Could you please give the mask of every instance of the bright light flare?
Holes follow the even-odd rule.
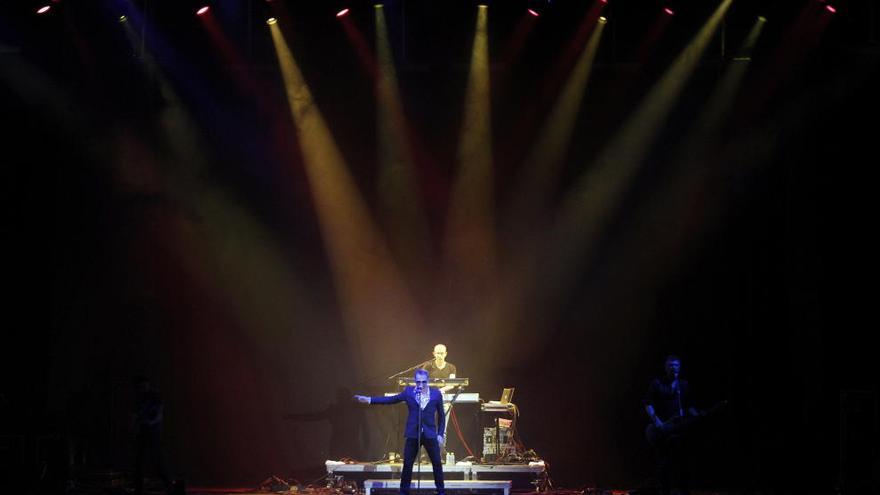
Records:
[[[832,13],[836,13],[836,9],[834,6],[830,5],[826,5],[825,9],[829,12]]]
[[[533,16],[535,17],[539,17],[539,13],[532,9],[527,9],[528,13]]]
[[[598,18],[598,22],[602,24],[608,23],[607,22],[607,18],[603,16],[601,16]]]
[[[47,13],[51,10],[51,6],[50,5],[46,5],[44,6],[39,8],[36,12],[36,13],[41,15]]]
[[[277,23],[277,19],[273,17],[269,18],[268,18],[266,22],[268,25],[272,25]]]
[[[350,11],[350,9],[349,8],[345,8],[337,12],[335,16],[338,18],[341,18],[347,15]]]
[[[671,16],[674,15],[674,11],[670,8],[667,7],[663,9],[666,14]]]
[[[207,6],[203,6],[197,10],[196,14],[200,16],[201,16],[207,13],[210,9],[210,7],[206,5]]]

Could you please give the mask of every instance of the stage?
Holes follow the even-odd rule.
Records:
[[[543,486],[547,478],[547,470],[543,461],[537,461],[524,464],[497,464],[462,462],[443,465],[444,478],[451,481],[511,481],[513,489],[518,490],[528,489],[534,491],[536,487]],[[356,482],[359,489],[364,489],[364,480],[390,480],[399,479],[403,463],[350,463],[328,460],[325,464],[329,479],[338,484],[343,485],[347,482]],[[433,480],[431,463],[414,464],[413,479]]]

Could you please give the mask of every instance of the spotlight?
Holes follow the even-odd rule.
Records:
[[[266,22],[268,25],[272,25],[277,23],[277,19],[274,17],[269,17]]]
[[[674,11],[670,8],[665,6],[664,11],[666,14],[671,16],[674,15]]]
[[[826,4],[825,9],[829,12],[833,14],[834,13],[836,13],[836,8],[833,6],[829,4]]]
[[[602,24],[608,23],[607,22],[607,18],[603,16],[601,16],[598,18],[598,22]]]
[[[347,15],[350,11],[350,9],[348,8],[343,8],[343,9],[336,13],[336,17],[339,18],[341,18]]]
[[[118,19],[119,23],[123,23],[127,22],[127,16],[125,15],[120,15]]]
[[[197,15],[201,16],[207,13],[210,9],[210,7],[206,5],[199,8],[196,13]]]
[[[51,6],[49,5],[44,5],[37,10],[36,13],[41,15],[44,14],[48,13],[51,9]]]
[[[551,0],[529,0],[526,6],[528,14],[534,17],[539,17],[547,13],[551,5]],[[478,6],[482,7],[488,2],[482,1],[477,1]]]
[[[763,16],[759,16],[758,18],[758,22],[764,23],[767,22],[767,18]]]

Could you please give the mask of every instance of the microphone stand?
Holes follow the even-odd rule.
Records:
[[[421,472],[421,464],[420,460],[421,450],[422,428],[422,415],[423,411],[421,407],[421,395],[417,393],[417,404],[419,416],[417,450],[415,459],[418,463],[417,476],[417,486],[416,493],[418,494],[420,490]],[[429,390],[429,402],[430,400],[430,388]]]
[[[410,367],[406,369],[396,373],[392,375],[387,378],[388,380],[392,380],[404,374],[414,370],[418,368],[422,368],[430,362],[429,360]]]
[[[675,385],[675,390],[677,397],[678,406],[679,412],[679,416],[684,419],[684,413],[681,395],[681,386],[678,374],[676,372],[675,377],[673,384]]]

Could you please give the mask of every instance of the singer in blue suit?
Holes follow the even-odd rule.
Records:
[[[404,464],[401,476],[400,491],[401,495],[409,495],[414,461],[419,451],[419,445],[424,446],[433,466],[433,473],[438,495],[445,495],[443,472],[440,456],[440,446],[444,443],[445,417],[442,393],[437,389],[428,387],[428,372],[422,368],[415,371],[416,387],[407,387],[398,395],[387,397],[372,397],[357,395],[353,396],[361,403],[378,404],[393,404],[405,401],[408,409],[408,415],[405,433]]]

